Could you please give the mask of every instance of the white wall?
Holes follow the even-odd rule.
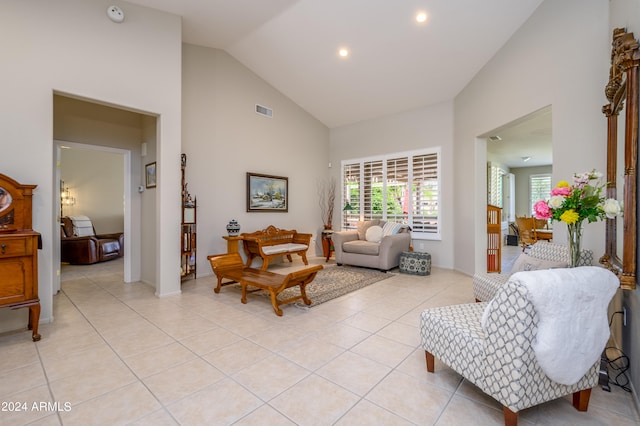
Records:
[[[552,174],[552,166],[536,166],[534,167],[519,167],[510,169],[510,172],[515,175],[516,199],[516,216],[531,216],[530,202],[530,192],[529,179],[532,174]],[[551,185],[555,186],[556,182],[552,180]]]
[[[106,17],[106,9],[112,1],[58,0],[54,2],[39,1],[5,0],[0,17],[0,55],[3,64],[0,68],[0,126],[2,130],[0,171],[22,183],[38,185],[33,198],[33,227],[42,234],[43,248],[39,254],[39,295],[42,305],[41,322],[52,321],[52,285],[54,272],[52,242],[52,233],[58,231],[54,207],[53,136],[53,92],[74,95],[136,110],[159,114],[159,190],[162,195],[157,202],[158,262],[158,294],[179,293],[179,246],[162,243],[178,241],[179,229],[175,225],[179,220],[180,189],[179,167],[181,112],[180,108],[181,68],[181,19],[176,16],[120,2],[127,16],[123,24],[115,24]]]
[[[606,122],[600,110],[606,101],[603,89],[608,77],[609,41],[608,0],[547,0],[484,67],[455,99],[455,208],[453,212],[455,224],[455,268],[470,275],[486,266],[482,249],[485,243],[484,218],[486,178],[486,142],[477,140],[477,136],[547,106],[552,105],[553,160],[553,181],[569,178],[575,172],[594,169],[604,171],[606,167]],[[587,224],[583,244],[597,254],[604,252],[604,223]],[[559,240],[565,239],[566,230],[558,229]]]
[[[156,283],[157,265],[158,260],[156,251],[159,246],[158,241],[162,241],[157,233],[157,224],[155,214],[158,201],[158,187],[145,189],[140,198],[140,209],[142,213],[141,217],[137,218],[140,227],[133,227],[135,232],[139,233],[140,241],[140,256],[141,262],[140,271],[141,280],[146,283],[153,285]],[[143,116],[142,131],[142,141],[147,145],[147,154],[141,158],[140,166],[141,172],[137,184],[142,185],[146,187],[146,165],[158,161],[157,144],[158,123],[156,117]],[[135,188],[136,183],[132,184]]]
[[[342,160],[406,151],[437,146],[441,147],[441,205],[442,241],[422,240],[420,250],[431,253],[433,266],[453,268],[453,246],[454,224],[449,213],[454,209],[453,202],[454,162],[452,145],[453,137],[453,102],[445,102],[440,104],[337,128],[331,130],[331,161],[333,165],[331,175],[335,177],[337,183],[341,182],[341,174],[340,165]],[[337,202],[336,210],[334,214],[334,223],[341,223],[341,203]]]
[[[61,150],[61,176],[76,201],[75,205],[63,207],[64,216],[85,215],[90,217],[97,234],[101,234],[124,231],[124,157],[122,153],[99,151],[88,149],[69,148]]]
[[[123,203],[124,173],[124,154],[111,148],[131,151],[134,159],[131,170],[127,170],[138,183],[140,179],[140,143],[142,136],[142,115],[140,114],[60,96],[54,96],[54,139],[73,143],[65,145],[71,149],[61,149],[61,177],[76,199],[76,205],[64,207],[64,215],[86,215],[90,217],[98,233],[124,232],[124,207]]]
[[[212,273],[206,255],[226,252],[226,224],[233,218],[241,224],[241,232],[252,232],[273,225],[279,228],[292,229],[316,235],[322,228],[315,183],[327,175],[329,129],[249,70],[224,51],[185,44],[183,48],[183,151],[187,156],[186,179],[189,192],[198,202],[197,217],[198,245],[197,258],[198,276]],[[252,172],[287,177],[289,184],[289,200],[288,213],[246,213],[246,172]],[[255,113],[255,103],[273,108],[273,119]]]
[[[100,223],[101,210],[96,207],[98,216],[97,230],[102,233],[104,229],[111,229],[115,232],[125,231],[125,253],[129,253],[125,259],[125,278],[127,282],[141,280],[155,286],[155,239],[150,241],[154,245],[146,246],[150,239],[141,241],[141,226],[151,227],[152,231],[147,234],[155,237],[153,226],[155,222],[153,215],[147,212],[154,212],[156,199],[153,192],[138,193],[134,188],[145,180],[142,171],[146,158],[141,158],[141,142],[146,140],[151,148],[147,150],[155,154],[156,134],[156,117],[59,95],[54,95],[54,140],[64,141],[63,146],[70,146],[79,143],[81,147],[113,152],[117,152],[126,163],[126,157],[130,155],[129,167],[125,172],[130,178],[129,199],[126,198],[126,188],[122,173],[118,176],[119,181],[111,186],[120,188],[120,212],[113,211],[111,223]],[[93,210],[90,217],[95,218],[93,203],[87,204],[87,198],[81,194],[77,205],[68,209],[73,213],[82,214],[79,209],[83,206]],[[152,252],[152,256],[141,261],[141,252],[144,248],[144,254]],[[122,219],[125,211],[130,217],[130,223]],[[147,122],[153,123],[153,131],[149,132]],[[64,163],[61,168],[63,179],[66,171]],[[118,207],[118,201],[114,199],[114,204],[111,208]],[[125,195],[124,212],[121,202]],[[140,220],[144,211],[145,221]],[[65,150],[60,150],[63,156]]]

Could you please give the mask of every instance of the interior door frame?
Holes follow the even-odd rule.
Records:
[[[123,190],[124,202],[124,232],[125,236],[124,241],[124,282],[129,283],[133,281],[132,272],[132,208],[128,207],[132,205],[131,176],[131,150],[59,140],[54,140],[54,166],[53,193],[54,195],[53,206],[55,213],[54,228],[52,234],[54,236],[53,255],[53,266],[58,269],[54,274],[53,295],[60,291],[61,255],[60,242],[60,233],[59,229],[61,221],[60,213],[61,209],[60,190],[61,160],[61,150],[65,147],[122,154],[124,165],[124,186]]]

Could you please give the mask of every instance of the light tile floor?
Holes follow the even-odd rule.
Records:
[[[419,347],[419,313],[426,307],[472,302],[471,278],[453,271],[434,268],[428,278],[397,274],[383,281],[311,309],[284,306],[284,317],[276,317],[267,298],[253,295],[244,306],[236,289],[224,288],[218,296],[212,292],[212,275],[184,282],[181,295],[159,299],[154,296],[154,289],[143,283],[123,284],[121,260],[89,266],[64,266],[62,292],[54,297],[55,323],[41,325],[42,341],[33,344],[28,331],[0,334],[0,425],[107,425],[124,424],[147,425],[201,424],[274,425],[503,425],[501,406],[448,368],[437,362],[435,374],[426,373],[424,353]],[[611,393],[594,388],[588,413],[575,412],[568,397],[520,412],[521,424],[638,425],[640,420],[630,395],[614,386]],[[271,268],[283,272],[292,268],[285,263]],[[303,266],[295,259],[293,269]],[[324,263],[318,257],[311,262]]]

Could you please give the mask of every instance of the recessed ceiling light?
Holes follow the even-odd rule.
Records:
[[[421,11],[416,14],[416,18],[415,18],[418,23],[423,23],[427,21],[427,17],[428,17],[427,13],[423,11]]]
[[[340,48],[338,52],[339,56],[342,57],[348,57],[349,55],[349,50],[346,48]]]

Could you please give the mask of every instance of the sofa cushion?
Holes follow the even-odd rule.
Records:
[[[568,267],[567,262],[559,261],[552,261],[535,258],[524,253],[522,253],[515,262],[512,269],[512,273],[524,271],[540,270],[547,269],[564,268]]]
[[[380,243],[369,242],[365,240],[355,240],[353,241],[344,242],[342,247],[344,252],[350,253],[379,256]]]
[[[383,229],[383,236],[385,236],[397,234],[401,232],[404,226],[405,227],[407,226],[400,223],[394,222],[388,222],[386,223],[385,223],[382,229]]]
[[[385,222],[378,219],[374,219],[376,220],[360,221],[359,221],[357,225],[358,239],[361,240],[366,240],[366,232],[369,227],[374,226],[383,226]]]
[[[288,243],[284,244],[279,244],[270,246],[266,246],[262,247],[263,252],[267,255],[282,253],[289,253],[298,251],[303,250],[307,250],[308,246],[303,244]]]
[[[78,237],[89,236],[94,236],[94,231],[93,226],[91,220],[86,216],[69,216],[73,224],[73,235]]]
[[[367,229],[366,234],[366,241],[371,242],[379,243],[381,240],[383,236],[383,228],[379,226],[375,225],[377,226],[372,226]]]

